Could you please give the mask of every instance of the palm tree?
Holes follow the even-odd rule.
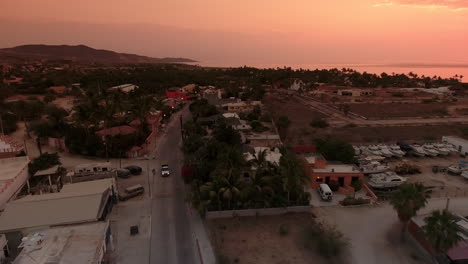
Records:
[[[411,218],[415,216],[418,210],[422,209],[427,203],[427,199],[429,198],[429,194],[426,191],[425,187],[420,183],[415,183],[413,184],[404,184],[400,186],[398,190],[391,198],[390,203],[397,212],[399,218],[402,223],[402,239],[404,239],[404,234],[406,230],[407,224]]]
[[[446,210],[441,211],[437,210],[432,212],[432,214],[424,219],[426,224],[422,227],[425,233],[427,238],[431,243],[434,248],[439,254],[443,254],[458,244],[458,242],[462,241],[463,237],[460,235],[462,231],[460,227],[456,222],[455,216]]]

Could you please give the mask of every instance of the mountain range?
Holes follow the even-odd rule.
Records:
[[[83,45],[45,45],[40,44],[36,45],[24,45],[11,48],[6,48],[0,49],[0,63],[16,63],[39,60],[48,61],[60,61],[64,60],[82,63],[115,64],[154,63],[184,63],[197,62],[193,60],[185,58],[156,58],[138,55],[134,54],[120,53],[108,50],[96,49]]]

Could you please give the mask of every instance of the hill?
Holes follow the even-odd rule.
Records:
[[[5,62],[9,63],[20,62],[35,60],[58,61],[63,60],[68,60],[83,63],[115,64],[130,63],[182,63],[195,62],[194,60],[183,58],[155,58],[133,54],[119,53],[113,51],[96,49],[83,45],[72,46],[68,45],[23,45],[9,48],[0,49],[0,63]]]

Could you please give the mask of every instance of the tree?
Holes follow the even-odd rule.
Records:
[[[440,254],[444,254],[450,249],[457,245],[464,238],[460,235],[462,231],[460,227],[456,222],[456,217],[448,211],[446,210],[441,211],[437,210],[432,212],[432,214],[424,219],[425,225],[422,227],[425,233],[426,237],[431,243],[435,250]]]
[[[28,168],[30,175],[34,175],[37,171],[46,169],[50,168],[55,165],[60,165],[61,163],[58,154],[56,153],[48,154],[50,153],[44,153],[40,155],[40,156],[29,163]]]
[[[405,184],[401,185],[395,194],[391,198],[390,203],[396,211],[398,215],[398,217],[402,223],[402,238],[403,240],[403,235],[406,230],[407,224],[410,219],[415,216],[418,211],[426,205],[429,195],[424,186],[420,183],[416,183],[412,184]]]
[[[354,188],[354,199],[356,194],[356,193],[360,191],[362,188],[363,183],[362,180],[358,179],[359,180],[352,181],[350,185],[350,186]]]
[[[317,151],[323,155],[327,160],[339,161],[345,163],[353,163],[355,154],[352,145],[346,142],[340,140],[330,139],[319,139],[315,141],[317,147]]]
[[[291,122],[290,121],[288,117],[286,116],[280,116],[277,122],[277,124],[278,128],[283,129],[284,129],[288,128]]]

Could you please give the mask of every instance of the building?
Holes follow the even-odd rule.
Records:
[[[298,91],[304,88],[305,87],[305,83],[301,80],[297,79],[295,79],[293,83],[290,85],[289,90]]]
[[[22,157],[8,158],[4,159],[0,159],[0,210],[4,209],[7,202],[16,196],[16,195],[20,190],[26,182],[28,177],[28,165],[29,161],[28,157],[24,156]]]
[[[24,146],[21,144],[15,142],[11,137],[1,134],[0,135],[0,159],[5,158],[10,158],[15,157],[23,151],[24,151]]]
[[[359,97],[360,96],[370,96],[374,95],[374,92],[372,90],[368,89],[353,88],[349,88],[347,89],[339,89],[337,92],[338,95],[343,96]]]
[[[6,238],[4,234],[0,234],[0,263],[4,263],[6,258],[9,256],[9,251]]]
[[[187,95],[187,93],[182,91],[181,89],[177,87],[172,87],[174,88],[167,89],[166,92],[166,97],[168,98],[180,100],[185,100],[189,98]]]
[[[17,200],[9,202],[6,206],[4,211],[0,216],[0,233],[5,233],[10,249],[16,248],[20,245],[22,238],[32,231],[61,226],[91,222],[95,222],[104,220],[111,209],[116,200],[117,194],[115,186],[115,182],[113,178],[102,180],[64,185],[60,192],[41,195],[29,195]]]
[[[56,94],[64,94],[68,89],[64,86],[52,86],[47,89],[48,91],[52,91]]]
[[[232,103],[228,103],[222,106],[229,112],[233,112],[237,113],[246,112],[252,112],[255,106],[260,106],[262,102],[258,101],[253,101],[249,102],[241,101],[237,101],[239,102]]]
[[[449,143],[455,146],[456,149],[463,155],[468,155],[468,140],[454,136],[443,136],[442,139],[443,142]]]
[[[357,167],[353,165],[343,164],[331,164],[325,160],[322,155],[318,154],[314,154],[302,157],[306,173],[309,176],[311,183],[310,182],[312,188],[318,188],[320,184],[324,183],[329,184],[332,182],[336,182],[339,186],[341,190],[338,191],[347,193],[352,190],[349,189],[352,182],[358,180],[363,180],[364,175]]]
[[[92,223],[50,228],[28,233],[21,245],[19,254],[13,262],[15,264],[47,264],[56,263],[79,264],[95,264],[108,263],[108,251],[113,249],[112,236],[111,230],[108,222],[97,222]]]
[[[258,147],[277,147],[282,145],[282,143],[279,135],[275,134],[252,134],[250,135],[245,135],[245,139],[249,142],[250,145]]]
[[[181,89],[182,92],[190,94],[195,93],[195,92],[198,87],[198,85],[194,84],[190,84],[183,86]]]
[[[456,215],[456,222],[461,229],[461,235],[464,240],[460,242],[454,247],[450,249],[445,253],[448,259],[446,263],[468,263],[468,219],[464,217]],[[434,249],[431,243],[427,240],[423,229],[422,228],[425,224],[424,219],[431,215],[429,214],[414,216],[410,221],[408,225],[408,232],[425,252],[432,257],[438,255]]]
[[[119,90],[120,91],[125,93],[129,93],[139,88],[139,86],[131,84],[122,84],[124,85],[115,86],[108,89],[108,90],[113,91]]]

